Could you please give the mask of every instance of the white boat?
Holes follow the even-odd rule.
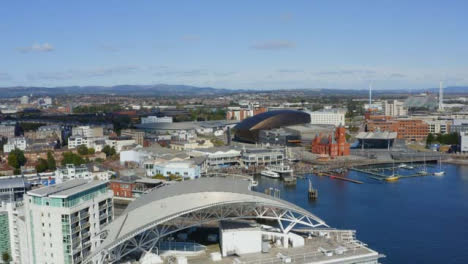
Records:
[[[435,176],[443,176],[445,173],[446,172],[442,170],[442,167],[441,160],[440,158],[438,162],[439,166],[439,171],[435,172],[434,173]]]
[[[399,168],[405,168],[408,166],[406,164],[402,163],[403,164],[399,164],[398,167]]]
[[[254,180],[253,181],[252,179],[250,184],[253,188],[254,187],[258,186],[258,182]]]
[[[267,167],[267,170],[269,170],[279,174],[281,177],[281,175],[286,176],[292,176],[293,174],[293,170],[290,166],[282,164],[278,165],[271,165]]]
[[[424,156],[424,165],[422,170],[420,171],[419,172],[420,175],[426,175],[428,174],[427,169],[425,155]]]
[[[262,170],[260,174],[263,176],[269,177],[272,178],[279,178],[280,176],[280,174],[276,172],[269,170]]]

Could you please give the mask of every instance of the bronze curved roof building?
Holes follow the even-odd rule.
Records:
[[[234,127],[235,131],[235,139],[239,141],[254,143],[258,141],[259,133],[260,130],[266,130],[295,125],[301,124],[310,123],[310,115],[306,113],[301,111],[291,110],[278,110],[274,111],[270,111],[262,113],[246,119]]]

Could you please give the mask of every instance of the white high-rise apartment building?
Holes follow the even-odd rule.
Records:
[[[101,181],[89,181],[81,179],[76,179],[64,183],[36,189],[28,192],[24,199],[25,205],[25,218],[27,226],[29,249],[29,259],[31,263],[54,263],[75,264],[82,263],[100,244],[99,233],[103,227],[113,220],[112,192],[107,187],[107,182]]]
[[[386,116],[407,116],[408,114],[407,109],[404,105],[404,102],[399,101],[397,100],[393,100],[393,102],[384,101],[383,108],[384,111]]]
[[[459,137],[460,135],[460,151],[465,153],[468,152],[468,132],[460,132]]]
[[[325,110],[311,112],[307,111],[308,114],[310,114],[311,122],[310,121],[311,124],[322,125],[333,125],[337,127],[340,126],[344,126],[345,124],[345,111],[343,111],[339,109],[323,109]]]

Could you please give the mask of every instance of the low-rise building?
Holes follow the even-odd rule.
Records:
[[[265,144],[275,146],[275,145],[282,146],[295,146],[301,142],[301,138],[300,135],[298,135],[292,132],[288,132],[281,128],[279,129],[265,130],[261,130],[259,133],[259,143],[261,144]]]
[[[214,147],[213,143],[209,140],[190,140],[188,141],[174,141],[170,143],[171,150],[172,149],[182,151],[205,148],[210,148]]]
[[[239,162],[241,155],[241,149],[236,148],[232,147],[225,146],[221,147],[217,147],[202,149],[195,149],[190,152],[190,156],[195,157],[206,157],[206,165],[210,167],[219,167],[239,164]]]
[[[28,146],[27,141],[25,137],[15,137],[11,138],[8,138],[8,140],[6,144],[4,144],[3,148],[3,152],[8,153],[14,150],[14,149],[18,149],[23,151],[26,150],[27,146]]]
[[[129,146],[136,145],[135,140],[129,137],[118,137],[114,138],[110,138],[105,140],[105,144],[111,147],[115,148],[116,152],[119,153],[121,152],[124,147]]]
[[[144,164],[146,171],[147,176],[161,175],[165,177],[168,177],[172,175],[177,176],[188,179],[195,179],[201,177],[201,167],[197,164],[195,164],[192,160],[174,161],[168,161],[160,159],[155,159],[157,160],[148,161]]]
[[[251,166],[263,166],[280,164],[284,162],[285,156],[284,149],[266,148],[257,148],[253,149],[242,149],[241,157],[240,161],[242,166],[242,164],[248,167]]]
[[[0,177],[0,202],[14,202],[21,201],[23,200],[23,196],[27,191],[31,189],[31,185],[25,181],[25,179],[21,177],[15,178],[4,178]]]
[[[78,126],[72,128],[72,136],[79,136],[87,138],[96,137],[103,137],[103,127],[101,126]]]

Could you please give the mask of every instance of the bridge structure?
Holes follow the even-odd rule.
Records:
[[[328,228],[327,224],[322,220],[308,211],[293,204],[272,196],[249,190],[250,181],[233,177],[213,177],[181,182],[165,186],[144,195],[130,204],[121,216],[102,230],[101,235],[101,245],[89,256],[85,259],[84,263],[100,264],[105,263],[117,263],[133,257],[138,257],[145,252],[157,252],[157,245],[163,238],[182,230],[224,220],[232,220],[243,219],[254,220],[263,219],[275,222],[282,233],[286,234],[295,228]]]

